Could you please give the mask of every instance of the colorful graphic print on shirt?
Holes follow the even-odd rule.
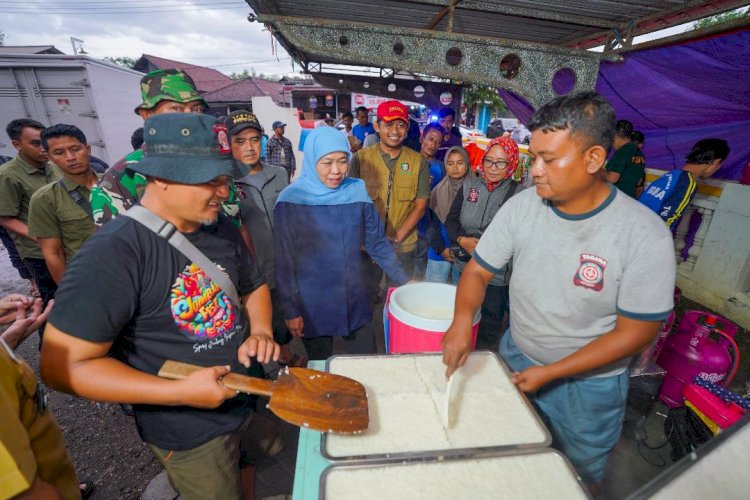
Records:
[[[172,287],[170,302],[173,319],[182,333],[192,340],[201,340],[212,339],[229,334],[233,336],[237,319],[237,309],[230,299],[212,279],[197,265],[190,263],[183,272],[178,275]]]

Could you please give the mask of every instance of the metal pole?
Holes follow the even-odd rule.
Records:
[[[73,51],[73,55],[78,55],[79,53],[79,49],[76,44],[76,42],[77,42],[83,45],[84,41],[75,37],[71,36],[70,39]],[[82,54],[83,52],[81,47],[81,49],[80,48]]]
[[[51,125],[50,118],[51,118],[51,114],[47,109],[44,103],[44,97],[42,93],[42,90],[37,78],[35,68],[30,68],[30,72],[33,78],[36,92],[39,98],[38,101],[40,106],[46,117],[46,125]]]
[[[9,71],[11,76],[20,101],[21,101],[24,111],[26,118],[31,118],[31,115],[27,106],[26,102],[23,97],[21,89],[13,69],[9,67]]]

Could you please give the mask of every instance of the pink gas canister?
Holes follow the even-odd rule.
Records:
[[[662,350],[657,360],[658,364],[667,371],[658,398],[672,409],[684,404],[683,388],[697,376],[705,380],[726,386],[731,382],[739,365],[739,351],[734,338],[737,332],[737,325],[722,317],[706,311],[687,311],[681,319],[676,331],[666,339]]]

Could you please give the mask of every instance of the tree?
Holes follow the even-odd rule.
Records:
[[[234,72],[230,74],[230,78],[234,80],[241,80],[246,79],[250,77],[250,73],[248,72],[247,68],[245,68],[242,73],[236,73]]]
[[[132,57],[126,56],[120,57],[104,57],[103,60],[129,69],[134,69],[137,59]]]
[[[274,74],[267,75],[263,73],[258,74],[258,78],[268,81],[274,82],[278,82],[279,78],[278,79],[278,75],[272,75]]]
[[[499,95],[494,87],[474,84],[470,87],[464,88],[463,95],[463,102],[471,112],[469,114],[476,116],[476,106],[487,104],[491,108],[493,116],[494,115],[506,109],[505,103]]]
[[[698,20],[692,25],[691,29],[700,29],[719,24],[732,20],[750,16],[750,8],[740,8],[725,13],[712,16]]]
[[[1,30],[0,32],[0,46],[3,46],[4,44],[5,35]]]

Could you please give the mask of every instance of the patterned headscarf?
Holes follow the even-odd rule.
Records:
[[[485,150],[485,154],[482,158],[482,163],[487,153],[493,146],[498,145],[503,149],[507,156],[508,165],[507,167],[506,178],[511,178],[518,167],[519,161],[519,147],[510,137],[504,136],[494,138],[490,141]],[[484,169],[482,164],[482,174]]]

